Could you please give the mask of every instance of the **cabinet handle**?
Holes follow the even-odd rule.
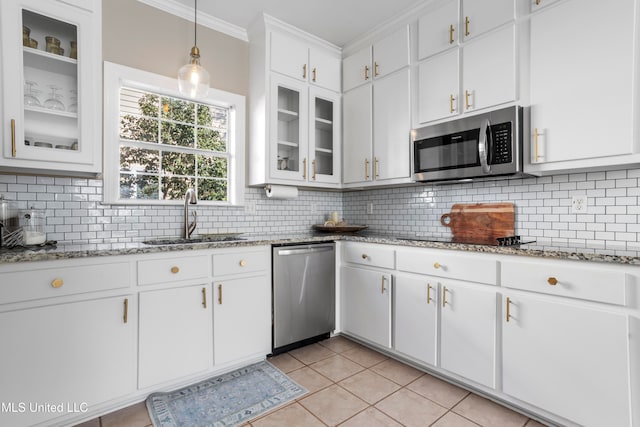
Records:
[[[547,280],[547,281],[549,284],[549,285],[553,286],[557,285],[558,281],[557,278],[553,277],[549,277]]]
[[[427,287],[427,302],[429,305],[432,299],[431,296],[431,291],[432,287],[428,282]]]
[[[470,34],[469,29],[469,25],[470,21],[468,16],[466,16],[465,19],[465,36],[467,36],[467,38]]]
[[[222,295],[222,284],[219,284],[218,287],[218,301],[219,305],[222,305],[222,300],[223,302]]]
[[[56,278],[51,282],[51,286],[54,288],[58,288],[62,287],[64,283],[62,278]]]
[[[303,179],[306,180],[307,176],[307,160],[305,157],[303,160]]]
[[[124,301],[123,320],[124,324],[128,323],[128,298],[125,298]]]
[[[207,308],[206,297],[206,289],[204,286],[202,289],[202,305],[205,310]]]
[[[452,24],[450,24],[449,31],[449,43],[452,44],[454,43],[454,25]]]
[[[447,290],[446,286],[443,287],[442,298],[443,296],[442,303],[442,304],[443,309],[446,305],[447,304],[446,297]]]
[[[12,153],[12,157],[16,158],[16,150],[15,131],[15,119],[11,119],[11,135]]]
[[[534,131],[535,152],[535,161],[538,162],[539,156],[538,140],[539,134],[538,128],[535,128]]]
[[[375,156],[374,158],[373,169],[374,169],[373,173],[376,178],[379,177],[378,167],[379,161]]]
[[[470,108],[469,98],[470,94],[468,90],[465,90],[465,106],[466,110],[469,110]]]
[[[303,66],[303,78],[306,79],[307,77],[307,66],[305,63]]]
[[[506,300],[506,322],[509,322],[510,320],[511,315],[510,312],[510,307],[511,301],[509,297],[507,297]]]
[[[246,260],[242,260],[239,262],[239,266],[241,267],[245,267],[247,264]]]
[[[433,266],[436,270],[437,269],[441,268],[441,264],[440,264],[437,262],[435,262]]]
[[[450,113],[453,113],[454,111],[454,107],[453,105],[455,98],[451,93],[450,97],[449,102],[450,100]]]
[[[172,272],[170,273],[177,274],[179,271],[179,267],[177,266],[173,266],[170,271]]]
[[[312,73],[312,81],[315,82],[316,82],[316,78],[317,74],[316,68],[313,68]]]
[[[312,178],[315,182],[316,178],[316,160],[315,158],[312,162],[312,167],[313,173]]]
[[[369,178],[369,162],[368,158],[365,158],[365,180],[368,180]]]
[[[367,65],[365,65],[364,78],[366,80],[370,79],[369,78],[369,66]]]
[[[386,289],[385,286],[386,279],[386,276],[383,275],[382,277],[381,284],[381,292],[383,295]]]
[[[374,77],[375,77],[379,76],[378,67],[379,69],[379,64],[376,62],[374,62]]]

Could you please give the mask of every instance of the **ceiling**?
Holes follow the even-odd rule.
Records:
[[[418,3],[416,0],[259,0],[199,0],[198,5],[198,22],[216,28],[215,21],[220,24],[216,29],[246,40],[246,30],[252,21],[263,12],[341,47],[372,29],[387,22]],[[188,19],[193,19],[194,0],[138,0]],[[225,25],[232,32],[224,30]]]

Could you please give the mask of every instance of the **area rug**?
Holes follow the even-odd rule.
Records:
[[[227,427],[239,425],[258,415],[282,405],[308,392],[268,362],[264,361],[167,393],[152,393],[146,400],[147,408],[154,427]]]

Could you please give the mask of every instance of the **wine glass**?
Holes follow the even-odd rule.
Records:
[[[74,90],[70,90],[70,92],[72,96],[70,97],[71,103],[68,107],[67,110],[68,112],[77,113],[78,109],[77,100],[77,90],[73,89]]]
[[[24,97],[24,102],[25,106],[34,107],[32,106],[38,107],[42,107],[41,103],[35,95],[40,92],[32,88],[38,84],[31,81],[25,81],[25,88],[26,86]]]
[[[65,107],[63,103],[58,99],[62,96],[56,92],[61,88],[52,84],[48,86],[51,90],[51,94],[49,98],[44,101],[44,107],[50,109],[60,111],[64,111]]]

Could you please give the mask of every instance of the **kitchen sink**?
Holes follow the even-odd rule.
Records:
[[[193,237],[188,239],[183,237],[171,237],[154,239],[143,241],[142,244],[153,245],[167,245],[188,244],[209,243],[214,242],[247,240],[237,235],[241,233],[225,233],[223,234],[208,234],[200,235],[197,237]]]

